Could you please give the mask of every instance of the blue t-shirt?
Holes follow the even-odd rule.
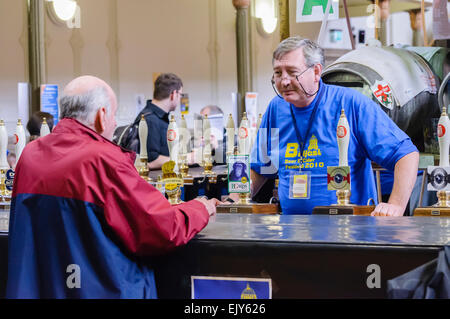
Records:
[[[338,158],[339,154],[336,132],[337,124],[343,107],[350,126],[350,137],[348,153],[348,161],[351,171],[351,204],[367,205],[368,199],[373,198],[377,203],[376,187],[371,166],[371,160],[392,171],[397,161],[404,156],[417,150],[409,138],[382,110],[378,105],[365,96],[353,89],[326,84],[321,81],[319,91],[311,105],[301,108],[293,107],[294,114],[301,137],[305,138],[308,125],[311,120],[311,128],[304,150],[303,166],[302,171],[311,171],[310,199],[289,199],[289,182],[291,173],[299,171],[298,165],[300,149],[290,112],[291,105],[279,96],[272,99],[263,117],[251,157],[251,168],[258,173],[267,177],[279,176],[279,185],[278,192],[283,214],[311,214],[314,207],[337,203],[336,192],[327,190],[327,166],[338,166],[339,162]],[[313,110],[322,89],[323,93],[314,118],[310,119]]]

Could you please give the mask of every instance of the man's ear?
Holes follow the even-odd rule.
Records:
[[[94,127],[95,125],[95,131],[99,134],[101,135],[105,130],[106,118],[106,111],[105,107],[100,107],[97,112],[95,118]]]
[[[178,92],[175,90],[173,90],[170,95],[170,101],[174,101],[175,99],[175,94]]]
[[[314,67],[315,79],[318,83],[320,80],[321,76],[323,68],[324,67],[320,64],[316,64]]]

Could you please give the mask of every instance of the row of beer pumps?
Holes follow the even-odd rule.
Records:
[[[14,168],[9,165],[7,158],[8,134],[4,120],[0,120],[0,203],[10,202],[12,192],[14,176]],[[16,163],[18,162],[26,143],[26,136],[25,129],[20,118],[18,119],[14,136]],[[44,117],[40,130],[40,136],[42,137],[50,133],[50,129]]]
[[[182,116],[178,125],[172,115],[171,117],[167,133],[167,140],[169,149],[170,159],[175,165],[172,173],[181,179],[183,184],[193,184],[193,177],[189,174],[188,151],[188,147],[191,135],[187,127],[186,119]],[[226,142],[227,148],[226,150],[227,160],[229,155],[244,154],[250,156],[252,140],[250,133],[250,124],[245,112],[244,113],[237,133],[231,113],[228,117],[226,127]],[[14,168],[10,166],[7,159],[8,133],[4,121],[0,119],[0,202],[10,201],[14,175]],[[200,164],[203,168],[202,176],[210,183],[217,183],[217,173],[213,171],[213,163],[211,139],[211,126],[207,114],[202,120],[202,130],[203,144],[201,148],[202,159]],[[164,176],[160,176],[157,181],[153,181],[149,176],[147,147],[148,129],[144,116],[142,116],[139,126],[140,152],[136,163],[136,167],[139,173],[144,179],[158,187],[164,189]],[[26,144],[26,138],[25,129],[22,123],[21,118],[17,122],[16,130],[14,135],[15,141],[15,154],[17,163]],[[50,133],[50,129],[44,117],[40,131],[40,136],[42,137]],[[259,127],[261,120],[261,115],[260,115],[256,126]],[[238,140],[238,148],[235,147],[236,135]]]
[[[169,199],[173,204],[181,202],[179,188],[186,184],[192,184],[194,178],[189,173],[188,150],[191,134],[187,127],[186,119],[182,115],[178,125],[172,114],[167,131],[167,140],[170,157],[169,165],[163,166],[163,175],[158,177],[158,181],[154,181],[149,177],[147,148],[148,128],[143,115],[139,124],[140,152],[136,165],[138,172],[144,179],[153,184],[158,188],[170,193],[172,189],[164,186],[177,184],[178,190],[170,194]],[[438,203],[430,207],[420,207],[415,210],[415,214],[437,215],[450,213],[450,164],[449,159],[450,137],[450,120],[448,116],[446,107],[443,106],[437,129],[439,146],[439,166],[428,166],[427,171],[427,190],[437,192]],[[350,203],[351,186],[350,177],[350,168],[348,164],[348,153],[350,129],[344,110],[342,108],[336,131],[339,154],[339,166],[327,168],[329,190],[336,190],[337,204],[330,206],[315,208],[316,213],[333,213],[339,214],[338,210],[350,209],[353,213],[357,206]],[[226,164],[230,165],[230,157],[239,155],[250,157],[253,140],[250,124],[245,111],[237,132],[232,115],[228,116],[225,128],[226,132]],[[10,167],[7,158],[8,135],[4,121],[0,119],[0,203],[9,202],[11,198],[14,175],[14,168]],[[213,164],[211,137],[211,126],[207,114],[202,118],[202,132],[203,144],[201,149],[202,159],[200,164],[203,168],[202,176],[210,183],[217,183],[217,173],[212,170]],[[15,139],[15,148],[16,162],[18,162],[26,143],[26,136],[24,127],[20,118],[16,124]],[[250,192],[239,193],[239,205],[251,205]],[[50,134],[50,129],[44,117],[39,133],[41,137]],[[256,133],[259,128],[262,117],[260,113],[256,126]]]
[[[346,214],[367,215],[374,209],[374,205],[369,205],[370,199],[366,206],[355,205],[350,202],[351,189],[350,170],[348,163],[348,151],[350,139],[350,127],[343,108],[342,108],[336,131],[339,154],[339,165],[327,167],[328,190],[336,191],[337,203],[330,206],[321,206],[315,207],[313,213],[320,214]],[[187,146],[190,140],[190,133],[187,127],[185,118],[182,116],[178,125],[173,116],[171,116],[167,132],[167,139],[169,150],[170,160],[173,164],[173,172],[164,172],[163,166],[163,175],[155,182],[148,178],[147,157],[146,147],[147,131],[146,121],[143,116],[139,125],[139,131],[141,143],[139,172],[141,176],[159,188],[164,190],[165,179],[164,174],[169,173],[169,182],[174,182],[173,177],[178,177],[180,187],[193,182],[193,178],[189,173],[189,168],[187,158],[188,151]],[[450,170],[449,157],[450,135],[450,120],[444,107],[438,125],[438,137],[440,148],[440,161],[438,167],[428,167],[428,190],[437,190],[438,203],[427,210],[432,210],[437,207],[450,209]],[[226,132],[226,164],[229,165],[231,156],[236,155],[250,156],[253,141],[250,131],[251,127],[245,111],[237,132],[236,131],[232,114],[228,116],[225,128]],[[211,128],[208,116],[205,115],[202,120],[202,133],[203,141],[201,165],[203,169],[202,175],[211,183],[216,183],[217,175],[212,169],[213,165],[211,139]],[[252,205],[250,192],[239,193],[239,206]],[[181,202],[179,192],[168,199],[175,204]],[[255,127],[257,132],[261,123],[261,114]],[[235,145],[237,137],[237,148]]]
[[[337,204],[329,206],[321,206],[315,207],[313,213],[320,214],[346,214],[367,215],[374,209],[375,205],[359,206],[350,203],[351,186],[350,177],[350,168],[348,165],[348,153],[350,129],[344,110],[342,108],[336,131],[339,154],[339,166],[335,167],[327,167],[328,190],[336,190]],[[427,191],[437,191],[437,203],[428,207],[422,207],[420,202],[419,207],[415,209],[414,216],[450,216],[450,163],[449,159],[450,137],[450,121],[446,107],[442,107],[442,112],[437,127],[437,131],[439,146],[439,166],[428,166],[424,177],[427,182]]]
[[[173,172],[166,171],[169,166],[163,166],[163,176],[158,177],[158,180],[154,181],[149,176],[148,164],[147,145],[148,128],[143,114],[139,123],[140,154],[139,158],[136,162],[136,166],[139,173],[144,179],[153,184],[158,188],[167,192],[167,187],[164,187],[167,183],[166,179],[169,179],[169,183],[173,183],[175,174],[180,181],[180,187],[185,184],[192,185],[194,181],[194,177],[189,174],[188,145],[190,145],[191,135],[186,122],[184,115],[182,115],[178,123],[173,115],[171,115],[167,131],[167,140],[170,162],[173,162]],[[226,149],[226,159],[227,165],[230,156],[237,155],[245,155],[250,157],[251,148],[255,137],[249,132],[252,132],[250,122],[245,111],[244,111],[238,130],[236,130],[233,118],[231,114],[228,116],[225,127]],[[213,169],[213,158],[212,154],[213,148],[211,138],[212,129],[210,121],[207,115],[204,115],[202,119],[201,132],[196,132],[195,136],[202,136],[202,141],[201,146],[194,149],[201,154],[201,160],[198,164],[203,168],[202,175],[202,181],[206,180],[213,185],[217,182],[218,174]],[[244,193],[240,195],[241,203],[249,203],[250,199],[250,193]],[[260,125],[262,116],[260,113],[256,125],[256,132]],[[170,202],[179,203],[180,199],[175,199]]]

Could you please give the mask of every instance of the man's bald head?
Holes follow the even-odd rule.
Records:
[[[73,118],[89,127],[94,128],[97,114],[99,110],[103,108],[107,114],[113,117],[117,108],[117,101],[114,92],[108,84],[99,78],[92,76],[82,76],[73,80],[64,88],[62,96],[60,100],[61,118]]]
[[[108,84],[104,81],[96,77],[87,75],[88,76],[81,76],[75,79],[68,83],[64,89],[63,94],[72,96],[75,95],[81,95],[85,94],[90,91],[97,88],[104,87],[110,94],[114,94],[112,90]]]

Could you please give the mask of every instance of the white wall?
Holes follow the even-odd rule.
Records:
[[[409,13],[405,12],[398,12],[390,15],[389,19],[388,30],[389,39],[388,40],[388,44],[396,44],[413,45],[413,31],[410,25],[410,18]],[[425,11],[425,19],[427,34],[428,41],[430,41],[432,37],[432,9]],[[422,31],[421,34],[422,37]]]
[[[134,116],[134,96],[139,93],[143,93],[147,98],[151,98],[153,91],[152,74],[159,72],[173,72],[180,76],[184,84],[184,92],[189,93],[191,107],[196,110],[210,101],[211,86],[209,82],[209,76],[210,60],[207,52],[209,36],[208,1],[204,0],[190,1],[177,1],[173,0],[163,1],[156,0],[152,1],[143,0],[139,1],[119,0],[118,5],[118,21],[120,45],[119,55],[120,59],[120,103],[121,111],[119,115],[119,120],[131,120]]]
[[[119,100],[118,125],[126,124],[134,118],[136,107],[136,94],[143,94],[147,99],[153,96],[153,73],[170,72],[178,74],[183,80],[184,90],[190,96],[190,115],[209,104],[217,104],[227,113],[231,113],[231,93],[237,91],[236,38],[235,21],[236,11],[230,0],[77,0],[81,10],[81,29],[72,29],[57,25],[47,15],[45,20],[46,82],[59,85],[60,91],[74,77],[84,74],[95,75],[107,81],[115,91]],[[28,81],[26,17],[26,0],[0,0],[0,64],[1,68],[0,83],[0,118],[5,118],[11,135],[17,118],[17,82]],[[278,30],[271,36],[262,36],[256,31],[255,18],[251,18],[251,29],[253,68],[253,90],[259,92],[258,111],[263,112],[274,94],[270,85],[272,52],[279,40]]]
[[[27,44],[26,25],[24,20],[26,17],[26,0],[1,0],[0,3],[0,118],[5,121],[7,130],[11,135],[15,127],[18,116],[18,111],[17,107],[18,99],[18,95],[17,82],[28,82],[28,71],[27,73],[28,64],[26,52],[27,48]]]

